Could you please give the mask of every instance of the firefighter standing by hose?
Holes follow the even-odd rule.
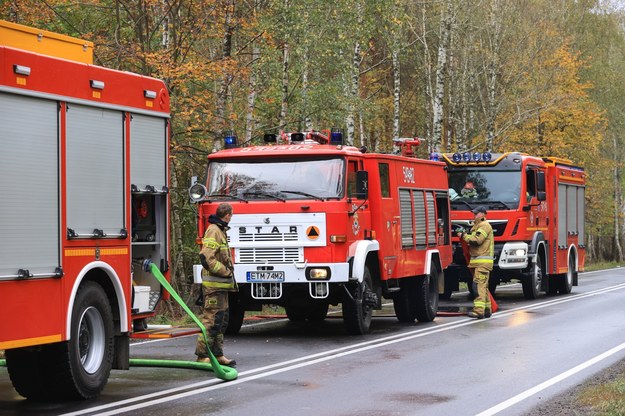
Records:
[[[207,341],[201,334],[198,338],[195,352],[198,362],[210,362],[207,347],[207,343],[218,362],[223,365],[232,366],[236,364],[235,360],[226,358],[223,353],[224,336],[228,323],[228,293],[238,290],[233,273],[234,269],[226,233],[229,228],[228,224],[233,215],[233,207],[227,203],[223,203],[218,206],[215,214],[209,217],[209,226],[205,232],[200,258],[203,267],[202,276],[203,312],[201,317],[202,323],[207,328]]]
[[[494,241],[492,228],[486,218],[486,209],[483,207],[478,207],[472,210],[475,216],[474,223],[470,231],[465,233],[461,231],[457,233],[458,237],[465,241],[469,245],[470,259],[468,266],[472,273],[474,283],[476,287],[476,295],[473,310],[468,313],[469,317],[480,319],[491,317],[491,304],[489,290],[489,275],[493,268],[494,258]]]

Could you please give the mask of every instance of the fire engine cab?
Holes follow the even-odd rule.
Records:
[[[208,218],[222,202],[232,203],[234,210],[228,235],[235,263],[235,277],[240,290],[231,300],[229,332],[239,332],[245,310],[260,310],[263,304],[282,305],[291,321],[319,321],[325,319],[330,305],[342,305],[343,319],[348,332],[358,334],[368,333],[374,309],[382,308],[382,297],[392,299],[397,317],[401,322],[432,321],[437,313],[439,292],[443,287],[443,271],[451,261],[451,250],[448,185],[444,163],[412,157],[419,140],[402,138],[396,142],[402,154],[378,154],[344,145],[341,131],[265,134],[265,145],[239,148],[235,135],[226,136],[225,149],[208,155],[207,182],[192,184],[189,197],[198,204],[198,243],[208,226]],[[196,282],[201,282],[201,266],[196,265]]]
[[[551,294],[561,293],[568,294],[577,283],[578,271],[583,271],[585,256],[584,200],[586,176],[583,169],[564,159],[552,157],[538,157],[516,152],[497,154],[468,152],[442,155],[448,167],[450,201],[452,222],[454,229],[471,227],[473,216],[471,210],[478,206],[484,206],[488,211],[487,218],[493,229],[495,244],[495,260],[489,283],[491,293],[495,292],[498,282],[521,281],[524,295],[528,299],[535,299],[541,291]],[[445,272],[445,296],[449,297],[454,290],[458,290],[460,281],[468,282],[471,291],[471,278],[460,244],[454,233],[454,261]]]
[[[0,350],[5,350],[7,368],[14,387],[24,397],[38,399],[90,398],[98,395],[107,382],[111,368],[129,369],[129,339],[134,323],[153,315],[163,290],[155,278],[135,265],[148,258],[167,276],[169,259],[168,236],[169,213],[168,170],[169,102],[167,89],[161,80],[92,65],[93,45],[89,42],[0,20],[0,123],[2,127],[0,161],[1,192],[0,211]]]

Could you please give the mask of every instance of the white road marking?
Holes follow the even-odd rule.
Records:
[[[552,386],[605,359],[625,349],[625,343],[623,343],[601,354],[594,357],[589,360],[570,369],[556,376],[525,391],[478,414],[475,416],[489,416],[494,415],[526,399],[547,388]]]
[[[317,364],[323,362],[373,349],[430,335],[482,322],[481,320],[467,318],[435,326],[385,337],[310,355],[238,373],[239,378],[233,381],[225,382],[215,379],[161,391],[61,415],[62,416],[75,416],[89,414],[96,414],[100,416],[114,415],[152,406],[219,389],[229,387],[273,375]],[[523,306],[493,314],[490,319],[499,319],[519,311],[535,310],[554,305],[578,300],[625,288],[625,283],[582,294],[568,296],[565,298],[553,299],[529,306]],[[625,344],[623,344],[568,371],[578,369],[567,377],[623,349]],[[525,397],[521,397],[525,392],[512,399],[519,397],[517,401],[508,405],[508,407],[549,386],[545,386]],[[506,406],[496,412],[479,414],[482,416],[494,414],[506,408]],[[557,376],[552,379],[554,384],[559,381]],[[609,353],[611,353],[595,362],[597,358]],[[587,364],[586,367],[578,368]],[[131,405],[136,402],[142,402]],[[101,413],[94,412],[105,411]]]

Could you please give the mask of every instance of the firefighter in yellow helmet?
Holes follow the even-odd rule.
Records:
[[[494,240],[492,228],[486,218],[486,209],[480,206],[471,211],[475,216],[474,223],[470,231],[465,233],[459,232],[458,236],[466,242],[469,247],[470,259],[468,266],[472,273],[474,286],[476,289],[476,295],[473,310],[468,313],[469,317],[480,319],[491,317],[491,306],[489,290],[489,275],[493,268],[494,258]]]
[[[235,366],[237,361],[225,357],[223,352],[224,334],[228,325],[229,313],[228,297],[229,292],[238,290],[233,273],[234,269],[229,246],[227,240],[228,223],[232,217],[233,209],[229,203],[222,203],[217,208],[215,215],[210,215],[209,220],[210,224],[204,235],[202,249],[200,253],[200,259],[203,266],[202,274],[203,308],[201,319],[207,331],[207,343],[202,334],[198,337],[195,353],[199,362],[210,362],[206,344],[221,365]]]

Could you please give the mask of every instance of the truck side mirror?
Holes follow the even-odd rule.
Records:
[[[541,190],[543,193],[546,189],[545,182],[545,173],[542,171],[537,171],[537,191],[539,194]]]
[[[537,194],[537,200],[540,201],[545,201],[546,199],[546,192],[544,191],[538,191]]]
[[[356,188],[355,197],[359,199],[368,199],[368,172],[363,170],[364,171],[356,171]]]

